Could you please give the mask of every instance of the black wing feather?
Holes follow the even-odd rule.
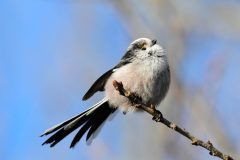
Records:
[[[79,127],[84,123],[85,123],[88,118],[89,120],[89,117],[85,116],[84,115],[78,123],[76,123],[78,124],[69,129],[65,130],[64,126],[63,128],[62,128],[49,138],[41,145],[47,144],[51,144],[50,147],[54,147],[54,146],[68,135],[73,131]]]
[[[108,71],[102,75],[102,76],[98,78],[90,88],[83,97],[82,100],[87,100],[89,98],[98,91],[103,91],[104,89],[105,84],[107,80],[111,75],[113,72],[112,68],[111,70]]]
[[[108,104],[109,103],[106,103],[102,105],[100,109],[99,107],[98,110],[95,110],[91,117],[78,132],[72,141],[70,148],[73,148],[86,132],[88,131],[86,140],[88,140],[91,136],[100,126],[108,117],[108,116],[116,110],[115,108],[110,108]]]
[[[107,118],[108,116],[116,110],[116,108],[110,108],[110,107],[107,101],[94,109],[95,108],[93,108],[92,112],[87,113],[86,111],[78,116],[75,117],[71,119],[72,121],[69,120],[63,123],[64,125],[57,126],[57,128],[52,131],[51,132],[51,133],[56,132],[43,143],[42,145],[46,144],[50,144],[50,147],[53,147],[58,143],[72,132],[79,127],[81,127],[80,129],[74,138],[70,146],[71,148],[75,146],[77,142],[81,139],[84,134],[88,131],[87,136],[87,141],[91,136]],[[67,126],[76,119],[76,117],[80,119],[75,123],[72,125],[68,127],[65,126]],[[50,133],[47,132],[47,133],[43,135],[50,134]]]
[[[70,119],[63,122],[62,123],[55,126],[51,128],[46,131],[45,130],[45,134],[44,132],[40,137],[45,136],[54,132],[58,130],[64,126],[68,124],[74,120],[81,116],[90,110],[92,108],[89,108],[89,109],[76,116],[75,115],[72,119],[71,117]]]
[[[98,91],[104,91],[104,87],[108,79],[114,71],[114,70],[123,66],[131,62],[131,59],[133,55],[132,56],[132,52],[128,51],[122,58],[118,64],[113,68],[109,70],[96,80],[90,88],[83,97],[82,100],[86,100],[88,99],[94,94]]]
[[[90,128],[93,122],[93,119],[91,119],[87,121],[81,129],[80,127],[80,129],[76,135],[75,136],[71,143],[70,148],[73,148],[82,137],[86,131]]]
[[[101,111],[100,110],[101,114],[96,114],[94,117],[94,122],[89,130],[87,135],[86,140],[88,140],[91,136],[99,127],[108,117],[108,116],[116,110],[115,108],[109,108],[111,109],[107,110],[106,109]]]

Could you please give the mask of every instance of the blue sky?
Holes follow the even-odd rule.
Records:
[[[36,155],[40,156],[35,158],[40,159],[50,157],[52,151],[41,146],[43,140],[38,137],[50,124],[42,124],[47,123],[45,112],[41,99],[48,99],[43,96],[50,91],[46,89],[48,84],[48,80],[52,78],[51,75],[55,71],[56,80],[61,77],[61,71],[58,67],[59,59],[66,58],[72,53],[66,53],[74,50],[68,49],[64,51],[64,43],[72,43],[67,41],[72,38],[78,40],[77,45],[80,47],[84,46],[85,56],[77,56],[78,62],[73,60],[73,63],[78,63],[83,65],[75,64],[80,68],[86,68],[81,70],[82,74],[88,70],[83,64],[89,64],[92,57],[95,62],[100,55],[91,56],[91,52],[97,53],[100,49],[105,52],[101,53],[106,59],[109,55],[111,60],[119,58],[123,49],[129,41],[125,32],[112,9],[104,5],[99,4],[82,7],[83,11],[76,10],[75,6],[80,4],[51,1],[30,1],[26,0],[21,2],[13,1],[7,1],[1,2],[1,28],[2,38],[0,39],[1,49],[0,69],[1,85],[1,119],[1,149],[1,159],[29,159]],[[72,97],[65,95],[64,90],[62,95],[74,100],[67,108],[75,106],[75,110],[68,114],[65,118],[73,115],[84,109],[79,110],[79,106],[84,104],[85,109],[89,104],[80,102],[84,91],[81,91],[80,86],[83,82],[79,81],[78,94]],[[83,25],[89,16],[85,15],[77,25],[74,18],[74,12],[88,13],[87,9],[94,9],[90,12],[95,16],[93,24],[97,26],[90,28],[91,32],[87,31],[88,35],[86,33],[86,26]],[[80,154],[85,159],[89,158],[83,153],[76,151],[70,151],[70,155],[66,153],[69,158],[74,157],[72,152],[76,155]],[[99,69],[99,74],[115,62],[113,61],[103,65],[102,69]],[[108,47],[113,41],[117,42],[114,48],[116,52],[114,55],[111,51],[113,49]],[[55,87],[64,83],[57,81]],[[60,116],[64,114],[49,110]],[[95,47],[85,45],[92,43]],[[58,121],[53,120],[51,126]],[[89,86],[91,82],[89,82],[85,89]],[[63,120],[64,116],[57,120]],[[106,42],[101,40],[106,38]],[[63,47],[59,47],[62,43]],[[66,45],[71,46],[72,44]]]

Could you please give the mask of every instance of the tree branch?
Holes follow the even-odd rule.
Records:
[[[115,80],[114,79],[113,84],[114,88],[118,91],[120,95],[124,96],[129,99],[129,100],[132,104],[134,106],[145,111],[151,115],[153,116],[153,120],[157,121],[155,122],[160,122],[184,136],[190,140],[192,145],[199,146],[200,146],[208,150],[210,155],[218,157],[224,160],[234,160],[231,156],[224,154],[219,150],[215,148],[213,144],[209,141],[205,142],[199,139],[194,136],[189,132],[173,123],[163,117],[160,111],[156,110],[154,106],[145,104],[142,103],[141,98],[140,98],[133,93],[124,89],[122,82],[118,82]]]

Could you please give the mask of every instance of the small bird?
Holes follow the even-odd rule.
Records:
[[[140,98],[144,104],[150,104],[153,106],[158,106],[165,96],[168,91],[170,83],[170,71],[168,61],[164,50],[161,46],[157,44],[157,40],[153,40],[146,38],[139,38],[130,44],[125,54],[116,66],[109,70],[96,80],[83,97],[82,99],[86,100],[93,96],[98,91],[105,91],[105,97],[100,101],[85,111],[72,118],[52,127],[43,133],[41,136],[52,134],[43,144],[50,144],[51,148],[72,132],[78,128],[80,128],[71,143],[70,148],[73,148],[86,132],[87,133],[86,140],[88,140],[107,118],[118,109],[119,109],[125,113],[129,111],[137,110],[127,98],[119,94],[119,92],[113,87],[113,81],[123,82],[124,88]]]

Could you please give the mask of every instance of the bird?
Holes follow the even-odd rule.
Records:
[[[97,79],[83,97],[82,100],[87,100],[99,91],[104,91],[105,95],[103,99],[85,111],[63,122],[52,127],[44,132],[41,136],[52,135],[41,145],[49,144],[52,148],[72,132],[79,128],[70,145],[72,149],[80,140],[86,133],[86,142],[92,136],[108,117],[118,110],[122,111],[124,113],[130,112],[138,110],[137,107],[133,106],[129,99],[120,94],[113,86],[113,81],[123,82],[124,88],[139,97],[144,104],[150,104],[157,107],[165,97],[169,89],[170,83],[170,69],[165,49],[157,43],[157,39],[139,38],[130,43],[125,53],[117,65],[110,69]]]

